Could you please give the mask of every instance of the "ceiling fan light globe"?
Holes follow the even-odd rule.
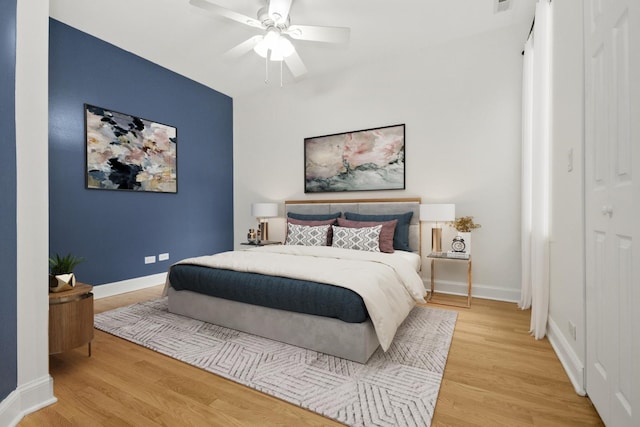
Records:
[[[278,44],[281,37],[280,33],[277,30],[273,29],[269,29],[263,40],[266,45],[268,49],[274,49],[274,47]]]
[[[268,53],[269,48],[268,45],[263,38],[260,42],[259,41],[253,49],[257,54],[263,58],[266,58]]]
[[[281,58],[285,58],[292,54],[296,50],[293,45],[289,40],[284,37],[280,37],[277,42],[275,46],[271,50],[271,55],[275,55]]]

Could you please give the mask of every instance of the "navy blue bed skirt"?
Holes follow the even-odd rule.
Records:
[[[368,320],[368,314],[363,300],[356,292],[342,287],[303,280],[213,268],[188,264],[173,265],[169,274],[170,285],[177,291],[187,290],[220,298],[278,309],[339,319],[351,323],[360,323]]]

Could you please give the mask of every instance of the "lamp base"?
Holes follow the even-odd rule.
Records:
[[[258,224],[258,240],[268,240],[268,223],[265,221],[260,221]]]
[[[442,252],[441,242],[442,234],[442,229],[440,228],[432,228],[432,252]]]

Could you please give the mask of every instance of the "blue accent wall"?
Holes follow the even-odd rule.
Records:
[[[2,152],[0,159],[0,186],[3,192],[0,208],[0,237],[2,241],[0,248],[0,292],[2,296],[0,302],[0,402],[17,388],[17,262],[16,191],[16,140],[15,117],[15,77],[16,55],[16,0],[8,0],[0,4],[0,45],[0,145]]]
[[[233,132],[232,99],[227,96],[53,19],[50,19],[49,98],[49,137],[50,253],[73,254],[87,259],[75,269],[78,280],[97,285],[165,272],[171,263],[187,257],[220,252],[233,249]],[[85,152],[84,103],[93,105],[177,127],[177,156],[178,194],[85,189]],[[170,260],[144,265],[144,257],[170,252]]]

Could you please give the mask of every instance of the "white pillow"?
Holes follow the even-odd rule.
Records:
[[[340,248],[378,252],[380,252],[379,245],[379,239],[382,225],[370,227],[353,228],[334,226],[333,229],[333,237],[332,246]]]
[[[331,225],[309,226],[293,224],[294,223],[288,223],[288,230],[285,244],[288,245],[317,246],[327,246],[327,235]]]

